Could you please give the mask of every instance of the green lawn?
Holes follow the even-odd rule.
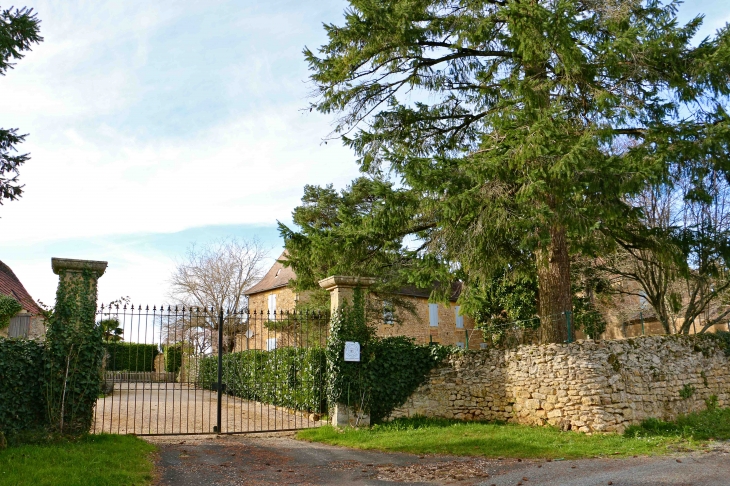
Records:
[[[653,420],[632,428],[625,435],[607,434],[590,436],[575,432],[565,432],[549,427],[531,427],[523,425],[419,418],[401,419],[367,429],[351,429],[341,430],[328,426],[300,431],[297,435],[299,439],[355,448],[407,452],[417,454],[443,454],[496,457],[568,459],[601,456],[655,455],[683,449],[694,449],[702,446],[703,441],[711,438],[730,439],[730,409],[704,412],[681,418],[675,424]]]
[[[31,486],[126,485],[149,485],[153,478],[153,465],[151,453],[155,450],[154,446],[133,436],[103,435],[90,435],[74,440],[58,440],[47,443],[16,445],[0,452],[0,485]]]

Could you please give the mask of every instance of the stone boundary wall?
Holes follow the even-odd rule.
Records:
[[[629,425],[650,417],[670,420],[681,414],[705,409],[707,399],[714,395],[720,408],[730,406],[730,361],[716,340],[707,337],[665,336],[651,336],[633,339],[610,341],[580,341],[570,344],[527,345],[514,349],[493,349],[454,353],[432,372],[427,382],[418,389],[401,408],[395,410],[391,418],[416,415],[473,420],[497,420],[536,425],[551,425],[583,432],[622,432]]]

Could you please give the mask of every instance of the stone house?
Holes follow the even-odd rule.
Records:
[[[482,345],[482,333],[474,329],[474,322],[472,318],[460,314],[460,307],[456,302],[461,289],[460,285],[454,284],[449,306],[428,302],[430,291],[413,287],[403,288],[399,293],[403,299],[413,304],[414,313],[403,310],[394,309],[388,302],[377,302],[383,309],[382,316],[378,316],[376,324],[378,336],[382,337],[403,335],[413,338],[420,344],[434,343],[479,349]],[[271,349],[279,345],[289,345],[287,338],[283,333],[271,330],[265,324],[273,315],[295,311],[297,305],[307,303],[310,292],[296,293],[289,284],[296,276],[292,268],[283,266],[280,261],[287,258],[284,252],[266,274],[257,284],[245,292],[249,300],[249,307],[252,317],[246,334],[237,339],[236,350],[251,349]]]
[[[18,337],[34,339],[43,339],[45,335],[45,319],[42,310],[29,294],[21,282],[11,269],[4,263],[0,260],[0,293],[11,297],[18,301],[22,307],[22,310],[12,318],[8,327],[0,330],[0,337]]]

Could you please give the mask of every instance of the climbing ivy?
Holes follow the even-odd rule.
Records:
[[[56,307],[48,325],[47,338],[46,390],[48,419],[51,428],[61,433],[85,433],[90,429],[93,418],[93,411],[96,400],[101,391],[102,378],[101,373],[104,351],[102,340],[104,329],[95,323],[96,303],[96,280],[89,269],[82,271],[81,278],[69,278],[63,269],[59,274],[59,284],[56,296]]]
[[[383,338],[377,337],[373,326],[367,322],[363,292],[356,288],[352,305],[344,304],[333,316],[326,352],[329,377],[327,396],[329,405],[340,403],[369,414],[371,423],[381,422],[397,407],[402,405],[418,386],[425,382],[431,370],[449,354],[450,348],[439,346],[417,345],[414,340],[403,336]],[[344,362],[344,349],[346,340],[360,343],[361,362]]]
[[[43,345],[35,341],[20,339],[10,339],[0,338],[0,433],[12,434],[21,430],[35,429],[45,425],[45,398],[43,393],[44,375],[44,368],[46,361]]]
[[[21,304],[15,299],[11,297],[4,294],[0,294],[0,330],[8,327],[11,318],[17,314],[22,308]]]

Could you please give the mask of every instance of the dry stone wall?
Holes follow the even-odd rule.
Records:
[[[570,344],[530,345],[512,349],[491,349],[453,354],[431,373],[429,380],[412,395],[404,406],[394,411],[391,418],[416,415],[474,420],[498,420],[537,425],[554,425],[564,429],[585,432],[621,432],[629,425],[650,417],[672,420],[679,414],[706,409],[706,401],[715,396],[719,407],[730,407],[730,361],[715,339],[678,336],[652,336],[634,339],[607,341],[580,341]]]

